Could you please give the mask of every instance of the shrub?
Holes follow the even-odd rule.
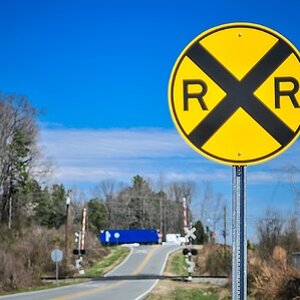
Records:
[[[205,265],[206,272],[207,272],[211,275],[216,275],[214,276],[223,275],[227,275],[231,273],[231,253],[227,248],[226,250],[222,247],[218,247],[214,249],[212,249],[212,252],[208,254]]]
[[[287,256],[285,251],[282,247],[275,246],[271,260],[265,261],[255,258],[249,260],[249,273],[248,277],[249,283],[249,293],[257,299],[280,300],[295,299],[299,296],[300,284],[299,276],[298,272],[287,264]]]
[[[85,243],[86,253],[83,257],[83,264],[84,268],[88,268],[95,264],[95,263],[99,262],[99,260],[110,252],[109,248],[101,246],[101,245],[98,238],[92,233],[88,233],[87,235],[86,233],[86,239]]]
[[[57,246],[62,247],[63,243],[63,235],[57,230],[48,230],[42,227],[36,226],[28,227],[20,232],[14,232],[10,230],[2,230],[2,235],[10,237],[5,239],[1,246],[0,259],[0,290],[8,290],[29,287],[40,282],[41,275],[45,273],[50,273],[54,274],[55,268],[50,256],[52,250]]]

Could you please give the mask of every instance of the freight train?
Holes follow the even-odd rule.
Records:
[[[161,242],[161,238],[159,232],[155,229],[107,229],[99,233],[99,238],[102,245],[107,245],[130,244],[137,243],[142,244],[157,244]]]

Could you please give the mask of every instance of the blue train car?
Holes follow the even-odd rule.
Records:
[[[155,244],[159,243],[159,234],[157,230],[153,229],[119,229],[121,230],[115,229],[109,229],[100,232],[99,235],[100,242],[104,245],[130,244],[134,243],[145,244]]]

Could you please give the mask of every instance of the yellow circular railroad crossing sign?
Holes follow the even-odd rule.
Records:
[[[196,37],[183,51],[176,62],[171,75],[169,85],[169,106],[175,124],[179,132],[186,142],[199,153],[218,162],[233,165],[248,165],[263,162],[278,155],[288,148],[296,139],[300,132],[300,93],[299,89],[300,75],[300,55],[296,47],[280,34],[273,30],[260,25],[248,23],[230,23],[213,28]]]

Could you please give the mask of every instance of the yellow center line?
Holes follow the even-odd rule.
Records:
[[[118,282],[101,287],[95,288],[88,290],[71,294],[63,296],[56,297],[51,299],[52,300],[68,300],[81,297],[87,295],[89,295],[102,291],[112,288],[114,288],[124,283],[126,281],[124,280]],[[133,271],[132,275],[136,275],[141,272],[141,271],[149,261],[151,257],[156,249],[157,248],[152,246],[152,248],[147,254],[147,255],[141,264]]]
[[[152,246],[152,248],[148,253],[144,260],[143,261],[136,269],[132,274],[132,275],[136,275],[141,272],[142,268],[143,269],[150,259],[153,253],[156,249],[157,248]]]

